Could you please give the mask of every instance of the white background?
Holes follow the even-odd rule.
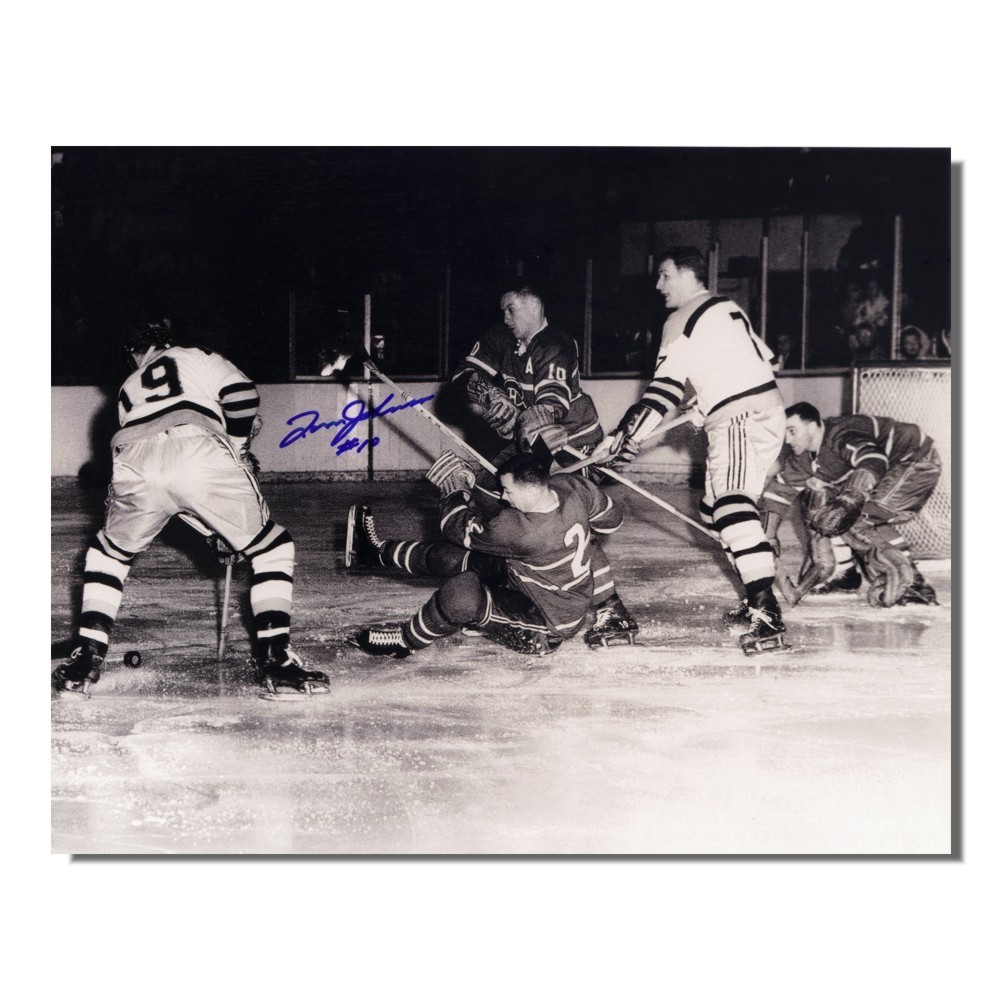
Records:
[[[49,854],[48,701],[40,646],[48,640],[48,510],[49,148],[50,144],[549,145],[947,146],[962,167],[961,322],[956,321],[963,446],[962,537],[981,553],[996,552],[994,451],[996,210],[994,34],[971,3],[878,10],[871,3],[729,5],[380,3],[355,11],[301,4],[226,6],[204,2],[149,6],[99,2],[9,14],[5,64],[7,237],[5,262],[5,407],[7,488],[4,499],[6,623],[4,759],[11,788],[4,826],[5,980],[20,992],[69,997],[290,996],[306,988],[339,996],[580,997],[978,997],[995,977],[998,655],[982,617],[995,613],[996,557],[979,556],[963,575],[956,635],[961,631],[962,821],[961,860],[241,860],[74,861]]]

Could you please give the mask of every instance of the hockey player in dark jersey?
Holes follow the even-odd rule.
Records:
[[[859,414],[823,419],[812,404],[800,401],[786,410],[786,440],[792,453],[764,489],[763,508],[778,520],[787,514],[795,501],[801,504],[810,547],[799,584],[800,591],[827,583],[837,575],[833,541],[842,539],[860,561],[870,582],[869,602],[878,607],[912,603],[937,604],[935,593],[919,572],[906,542],[896,526],[913,518],[927,502],[941,475],[941,462],[933,441],[917,425],[879,416]]]
[[[77,645],[69,659],[55,670],[51,680],[55,693],[85,696],[99,677],[134,557],[146,550],[175,514],[208,536],[222,559],[249,558],[252,570],[250,597],[256,634],[255,658],[268,696],[277,697],[329,692],[327,675],[306,669],[289,644],[295,546],[287,530],[273,521],[261,493],[249,447],[258,415],[259,397],[254,383],[223,356],[202,348],[179,346],[167,324],[148,324],[128,339],[126,348],[135,369],[117,395],[121,428],[112,439],[113,469],[105,521],[87,550]]]
[[[464,385],[472,408],[507,444],[528,452],[540,437],[553,455],[566,445],[586,450],[602,440],[603,434],[593,400],[580,389],[578,347],[571,337],[548,324],[541,297],[528,286],[506,292],[501,299],[503,326],[494,326],[472,348],[453,377],[455,384]]]
[[[514,454],[533,452],[552,455],[555,462],[568,466],[577,457],[559,450],[567,446],[586,453],[604,438],[593,400],[580,387],[578,348],[574,338],[547,323],[543,298],[529,286],[508,290],[500,299],[503,323],[492,328],[471,349],[451,380],[458,386],[464,386],[472,412],[483,419],[505,443],[493,462],[499,465]],[[632,642],[639,631],[636,621],[620,599],[605,554],[599,549],[594,558],[597,619],[584,637],[589,645],[598,646],[621,641]],[[500,490],[494,475],[480,471],[475,484],[476,496],[485,514],[500,510]]]
[[[621,527],[623,512],[591,481],[572,475],[549,476],[546,462],[530,454],[514,455],[497,469],[507,507],[492,519],[481,514],[472,498],[474,475],[473,468],[451,452],[445,452],[426,475],[442,491],[440,526],[444,542],[379,540],[369,508],[353,506],[348,519],[347,565],[394,567],[415,575],[448,577],[445,583],[408,622],[393,626],[365,628],[349,641],[372,655],[403,657],[467,626],[478,629],[494,640],[520,653],[548,655],[580,630],[594,602],[595,584],[594,561],[600,550],[594,543],[594,533],[608,534]]]

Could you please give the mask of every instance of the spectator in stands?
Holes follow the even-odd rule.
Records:
[[[875,328],[868,324],[859,324],[848,336],[848,343],[851,349],[852,361],[885,360],[889,356],[884,346],[879,340]]]
[[[902,360],[915,361],[934,357],[931,340],[925,332],[916,326],[907,326],[901,331],[900,344],[900,356]]]
[[[777,366],[779,370],[800,369],[801,365],[799,346],[788,333],[780,333],[775,340]]]

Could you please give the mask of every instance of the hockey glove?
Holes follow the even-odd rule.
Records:
[[[561,411],[556,406],[548,404],[536,404],[522,411],[518,420],[516,437],[522,451],[531,452],[539,438],[553,455],[568,444],[568,434],[564,426],[557,422]]]
[[[480,414],[488,425],[501,437],[511,438],[519,411],[514,403],[502,390],[487,381],[476,372],[469,380],[466,387],[468,397],[475,411]]]
[[[471,492],[473,486],[475,482],[475,472],[471,465],[451,451],[446,450],[424,476],[439,489],[443,498],[457,491]]]
[[[852,474],[844,491],[814,512],[810,526],[821,535],[831,537],[844,533],[857,521],[866,502],[877,482],[874,473],[866,469],[857,469]]]
[[[626,411],[612,437],[610,452],[614,457],[616,465],[629,463],[638,455],[640,442],[662,421],[662,414],[641,403],[636,403]]]
[[[235,565],[244,560],[244,555],[233,550],[223,538],[217,534],[212,534],[206,537],[206,541],[213,553],[221,564],[226,565]]]

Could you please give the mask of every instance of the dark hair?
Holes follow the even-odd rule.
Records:
[[[545,305],[543,295],[533,287],[526,284],[506,289],[501,296],[501,300],[509,295],[513,295],[520,299],[533,299],[538,302],[544,314]]]
[[[818,425],[822,422],[819,412],[816,407],[807,402],[798,402],[785,409],[786,417],[798,416],[803,422],[812,422]]]
[[[704,285],[707,280],[707,268],[704,256],[698,248],[690,245],[670,247],[660,253],[657,262],[657,269],[667,260],[672,260],[677,270],[686,269],[691,270],[699,281]]]
[[[509,474],[517,483],[546,484],[549,477],[549,463],[531,453],[522,453],[513,456],[502,463],[497,471],[497,477]]]

